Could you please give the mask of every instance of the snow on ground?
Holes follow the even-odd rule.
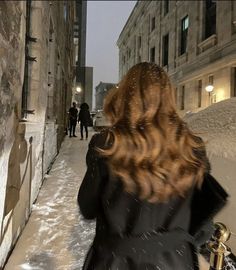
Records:
[[[185,121],[187,122],[191,129],[201,136],[207,143],[207,149],[209,154],[212,154],[226,158],[236,160],[236,98],[232,98],[214,104],[203,110],[196,113],[190,114],[185,117]]]
[[[83,261],[94,235],[94,222],[85,221],[79,212],[76,200],[78,189],[86,169],[85,162],[85,156],[87,149],[88,141],[81,141],[77,138],[70,138],[66,137],[60,152],[49,174],[46,178],[32,212],[30,219],[11,256],[4,270],[78,270],[82,269]]]
[[[202,137],[206,143],[208,156],[210,160],[212,170],[210,171],[213,175],[225,189],[228,193],[230,197],[228,203],[224,209],[215,217],[215,221],[223,222],[232,232],[236,233],[236,221],[235,217],[236,209],[236,188],[235,179],[236,171],[235,167],[236,155],[236,98],[232,98],[215,104],[197,113],[186,116],[185,121],[189,124],[190,128]],[[227,243],[236,255],[236,238],[232,236]]]
[[[78,189],[86,169],[85,162],[85,156],[87,149],[88,141],[81,141],[77,138],[69,138],[67,137],[53,166],[42,187],[36,203],[33,208],[32,214],[5,268],[5,270],[78,270],[82,269],[83,261],[94,235],[94,222],[85,221],[79,212],[76,200]],[[185,119],[189,126],[207,142],[207,149],[210,154],[227,159],[236,160],[236,98],[232,98],[215,104],[195,114],[188,115]],[[230,176],[231,183],[227,181],[226,185],[231,185],[231,191],[235,185]],[[229,216],[232,211],[224,212]],[[227,217],[222,216],[222,222]],[[204,269],[209,269],[205,265]]]

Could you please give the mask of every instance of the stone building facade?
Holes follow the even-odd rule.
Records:
[[[75,52],[76,66],[75,73],[76,73],[74,85],[75,85],[73,95],[73,99],[77,104],[78,107],[85,102],[88,104],[90,109],[92,109],[92,102],[93,80],[93,67],[86,66],[86,44],[87,22],[87,1],[81,0],[76,0],[76,20],[74,24],[74,34]]]
[[[85,83],[84,98],[84,102],[85,102],[89,105],[90,111],[92,110],[92,106],[93,90],[93,67],[86,66],[84,69],[85,69]]]
[[[97,110],[101,110],[103,109],[103,105],[104,99],[107,94],[109,90],[116,86],[116,84],[114,83],[109,83],[100,81],[100,82],[95,88],[95,109]]]
[[[236,1],[215,1],[211,0],[195,1],[172,1],[164,0],[162,1],[138,1],[135,6],[118,39],[117,44],[119,48],[119,74],[120,78],[125,74],[130,67],[139,62],[147,61],[154,62],[163,67],[168,73],[176,90],[176,103],[181,115],[183,115],[188,112],[196,112],[214,103],[231,97],[236,96]],[[210,85],[214,87],[213,92],[207,92],[206,87]]]
[[[67,112],[71,103],[71,93],[75,67],[73,36],[73,26],[75,14],[74,1],[28,1],[0,1],[0,177],[1,181],[0,192],[0,269],[4,264],[10,251],[16,242],[28,219],[33,204],[36,199],[44,177],[57,154],[64,137],[67,124]]]

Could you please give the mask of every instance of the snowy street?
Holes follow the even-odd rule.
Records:
[[[94,233],[94,222],[85,222],[79,213],[76,200],[79,187],[86,168],[85,163],[85,157],[89,140],[80,141],[79,137],[75,138],[66,137],[62,145],[60,152],[55,161],[50,172],[47,176],[41,189],[36,204],[35,202],[31,216],[4,270],[21,270],[25,269],[40,270],[78,270],[82,268],[83,260]],[[89,139],[93,135],[90,133]]]

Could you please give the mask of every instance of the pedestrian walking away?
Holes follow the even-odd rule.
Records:
[[[203,140],[191,132],[187,126],[176,112],[174,88],[171,84],[166,72],[156,64],[144,62],[138,64],[131,68],[118,85],[107,94],[104,105],[104,112],[111,126],[93,136],[90,142],[86,158],[87,170],[78,193],[78,202],[81,212],[86,219],[96,219],[96,232],[95,237],[84,263],[83,270],[199,270],[198,255],[199,248],[210,238],[213,232],[212,219],[226,204],[228,195],[211,174],[209,161],[207,157]]]
[[[88,127],[90,119],[90,116],[89,107],[87,103],[82,103],[80,107],[79,117],[78,118],[78,122],[80,122],[80,127],[81,139],[82,141],[84,137],[83,135],[83,131],[85,128],[85,133],[86,139],[87,141],[88,135]]]
[[[70,136],[68,137],[77,137],[75,133],[77,122],[78,115],[78,111],[76,107],[76,103],[74,102],[73,101],[73,105],[69,110],[69,123],[70,127],[69,125]]]

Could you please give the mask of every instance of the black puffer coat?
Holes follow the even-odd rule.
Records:
[[[144,201],[140,201],[136,196],[124,192],[121,181],[112,179],[104,159],[99,156],[94,147],[104,147],[106,134],[102,133],[94,136],[90,143],[86,159],[87,163],[87,171],[80,188],[78,196],[78,201],[81,211],[85,218],[90,219],[96,218],[96,236],[85,261],[83,270],[183,270],[198,269],[198,262],[196,253],[195,236],[202,236],[201,230],[209,219],[225,204],[227,194],[210,175],[206,175],[201,191],[194,188],[190,189],[185,199],[179,197],[172,199],[167,203],[162,203],[152,204]],[[206,230],[203,234],[203,239],[209,237],[212,232]]]

